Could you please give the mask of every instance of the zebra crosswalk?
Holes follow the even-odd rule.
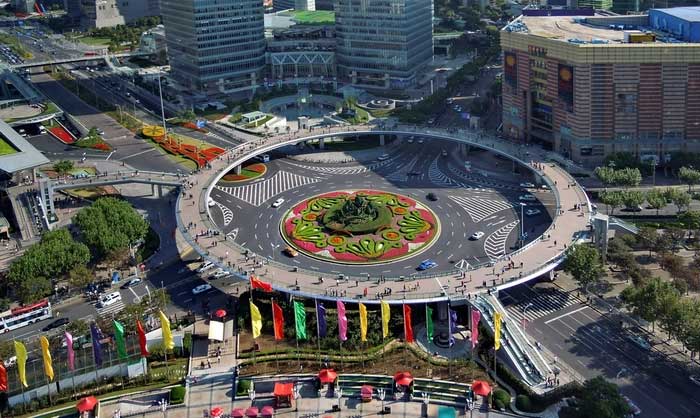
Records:
[[[506,247],[507,239],[513,229],[520,223],[517,219],[505,225],[497,230],[487,237],[487,238],[484,242],[484,249],[487,256],[492,260],[498,259],[498,258],[506,253]]]
[[[460,168],[458,168],[452,165],[449,165],[449,169],[451,173],[460,178],[466,181],[477,183],[486,187],[503,189],[512,190],[521,190],[520,186],[501,183],[486,179],[479,176],[473,175],[465,172]]]
[[[119,300],[103,308],[96,308],[98,315],[102,317],[107,316],[115,315],[126,307],[122,300]]]
[[[273,197],[283,192],[305,185],[320,182],[320,179],[308,177],[284,171],[278,171],[275,175],[267,179],[243,186],[231,187],[217,185],[216,188],[238,199],[257,207]]]
[[[507,209],[511,209],[512,205],[506,201],[493,199],[486,199],[479,197],[457,196],[449,195],[448,197],[464,209],[475,223],[479,223],[484,219],[496,213]]]
[[[536,297],[523,300],[515,304],[507,306],[506,309],[510,317],[520,322],[527,321],[533,321],[559,311],[569,306],[578,304],[583,301],[571,293],[551,287],[549,292],[538,294]]]
[[[428,172],[428,177],[431,183],[437,186],[455,188],[462,187],[465,186],[455,181],[446,175],[439,169],[438,164],[440,158],[438,155],[433,161],[429,167]]]
[[[391,163],[395,158],[387,160],[373,163],[368,165],[345,167],[334,167],[316,166],[294,163],[287,161],[287,164],[300,168],[325,174],[340,175],[350,175],[361,174],[366,172],[375,170]]]
[[[222,212],[224,223],[225,226],[229,225],[232,220],[233,220],[233,213],[231,209],[225,206],[220,203],[216,202],[216,205]]]

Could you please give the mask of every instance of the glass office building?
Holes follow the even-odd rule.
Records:
[[[433,57],[432,30],[433,0],[335,0],[336,22],[337,62],[339,77],[355,85],[371,88],[390,89],[404,88],[416,85],[418,73]]]
[[[249,90],[259,84],[265,63],[265,48],[263,11],[263,0],[162,0],[161,6],[166,32],[166,38],[172,78],[192,91],[211,95],[233,93]]]

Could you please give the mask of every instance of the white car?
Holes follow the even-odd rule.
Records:
[[[524,213],[528,216],[535,216],[540,214],[541,212],[541,210],[537,209],[529,209]]]
[[[424,142],[424,140],[423,139],[419,139],[418,142],[418,144],[423,144]]]
[[[201,265],[196,271],[199,273],[205,272],[207,270],[213,267],[214,266],[213,262],[209,261],[207,261]]]
[[[212,276],[214,279],[218,279],[229,275],[229,273],[221,268],[216,269],[212,275]]]
[[[212,287],[210,284],[206,283],[206,284],[199,285],[192,289],[193,296],[194,295],[200,294],[209,290],[213,288]]]
[[[216,203],[210,196],[207,201],[207,205],[210,207],[212,207],[216,205]]]
[[[283,198],[279,198],[273,202],[272,205],[273,208],[277,208],[281,206],[285,201],[285,199]]]
[[[534,188],[535,186],[534,184],[529,182],[524,182],[526,183],[520,183],[520,187],[525,188]]]
[[[473,233],[470,238],[472,240],[478,240],[482,238],[485,235],[484,232],[481,231],[477,231]]]
[[[97,305],[98,308],[103,308],[111,305],[119,301],[121,301],[122,298],[120,293],[118,292],[113,292],[108,294],[107,294],[100,297],[98,302]]]
[[[522,201],[535,201],[537,200],[535,196],[531,195],[521,195],[520,197],[519,195],[519,200]]]

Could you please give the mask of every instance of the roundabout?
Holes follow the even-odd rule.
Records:
[[[227,280],[246,280],[251,273],[271,283],[275,289],[304,297],[365,299],[372,304],[384,299],[394,303],[465,298],[493,287],[505,288],[544,275],[560,263],[565,249],[588,231],[589,208],[586,196],[579,188],[566,186],[577,183],[562,169],[543,160],[545,156],[519,147],[495,142],[481,142],[473,134],[409,129],[352,131],[346,128],[315,133],[306,131],[257,141],[236,147],[212,163],[212,167],[197,174],[198,189],[191,198],[180,196],[178,216],[182,236],[188,245],[232,275]],[[405,214],[393,212],[389,224],[385,219],[362,233],[350,230],[358,219],[371,220],[386,212],[358,200],[362,211],[342,220],[326,213],[356,192],[393,195],[426,216],[431,228],[418,242],[410,242],[399,228]],[[389,157],[339,163],[328,160],[306,161],[289,157],[290,147],[319,138],[370,135],[386,146],[379,151]],[[227,172],[261,154],[271,155],[265,175],[241,185],[227,185],[220,181]],[[318,207],[312,214],[308,209],[314,199],[345,196]],[[584,204],[584,210],[573,213],[561,208]],[[335,286],[325,285],[324,279],[335,280]]]
[[[374,190],[346,190],[327,193],[303,201],[292,207],[282,219],[281,232],[286,242],[295,249],[314,258],[337,263],[360,264],[382,263],[415,255],[427,249],[439,233],[439,223],[436,215],[427,207],[411,198],[393,193]]]

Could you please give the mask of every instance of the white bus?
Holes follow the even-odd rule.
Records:
[[[52,318],[51,305],[47,298],[41,301],[33,304],[11,309],[11,310],[0,313],[0,333],[5,333],[39,321]]]

